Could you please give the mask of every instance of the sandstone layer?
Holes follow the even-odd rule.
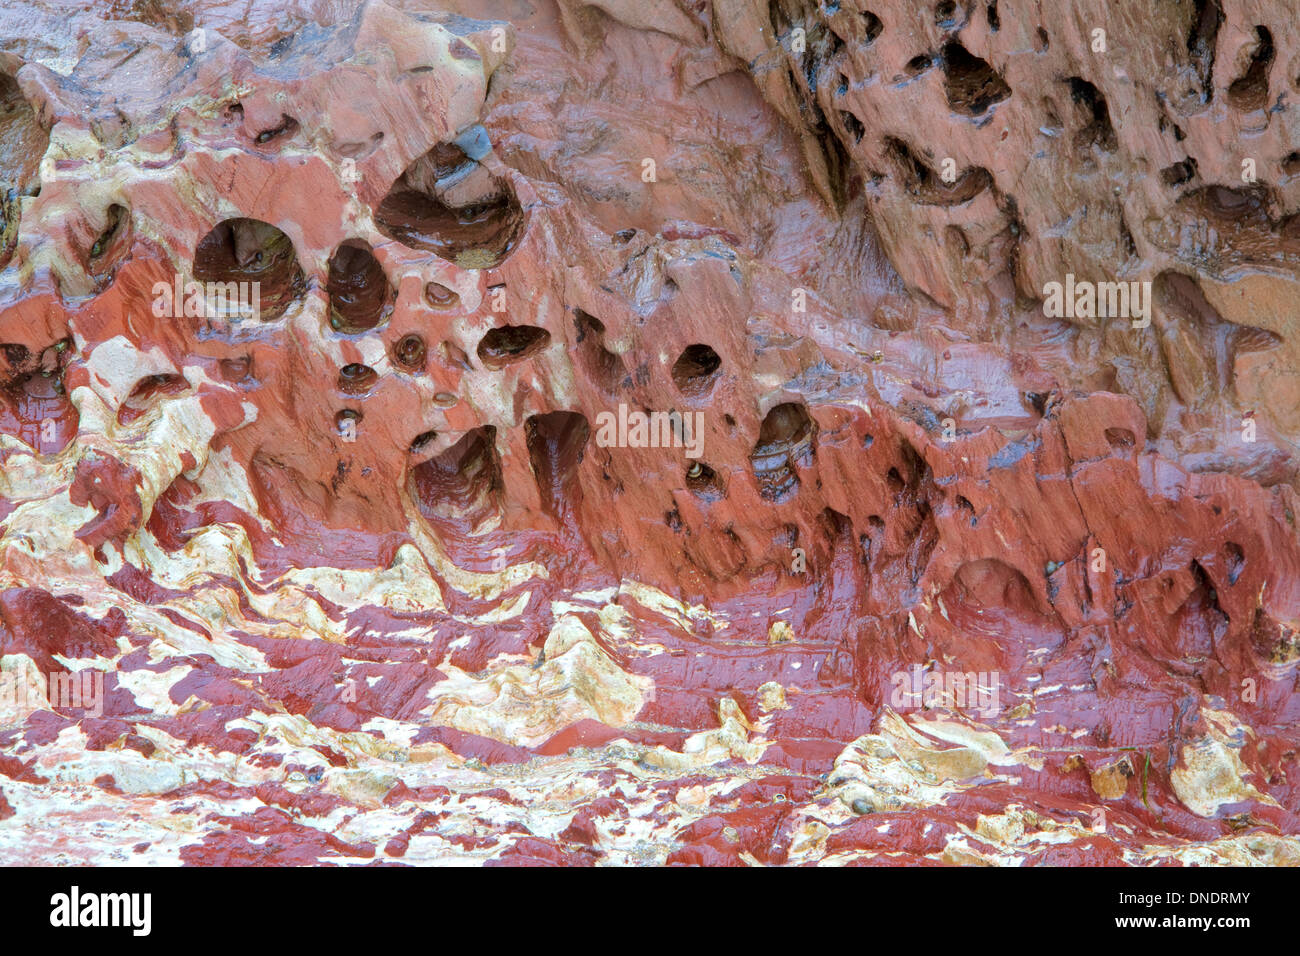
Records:
[[[1297,864],[1300,624],[1300,111],[1300,8],[1294,0],[850,2],[799,0],[269,0],[63,4],[0,0],[0,775],[0,861],[278,863],[357,862],[852,864]],[[691,427],[640,435],[636,416],[669,413]],[[1119,314],[1076,288],[1134,292]]]

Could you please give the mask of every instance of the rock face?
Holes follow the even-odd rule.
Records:
[[[71,16],[61,5],[1,0],[0,175],[4,180],[0,344],[0,799],[26,835],[0,841],[5,862],[309,863],[344,857],[572,863],[1298,863],[1300,547],[1296,532],[1300,375],[1300,14],[1293,0],[1086,0],[1049,19],[1029,0],[924,3],[703,0],[508,2],[114,2]]]

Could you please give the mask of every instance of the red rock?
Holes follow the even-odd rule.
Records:
[[[1252,5],[1140,3],[1123,18],[1097,0],[1057,23],[1026,0],[970,5],[842,2],[564,3],[510,11],[476,0],[400,9],[382,1],[97,5],[73,12],[44,0],[0,0],[0,219],[0,647],[17,700],[0,700],[0,770],[18,786],[64,791],[46,767],[83,759],[103,797],[176,790],[162,766],[217,774],[193,798],[222,806],[252,795],[317,823],[339,807],[439,807],[384,842],[386,856],[423,858],[425,842],[495,864],[588,865],[597,860],[722,865],[799,862],[1092,864],[1172,861],[1191,843],[1221,862],[1297,860],[1300,571],[1297,513],[1300,365],[1300,128],[1282,104],[1300,45],[1295,17],[1259,25]],[[194,821],[195,844],[133,843],[176,863],[306,863],[376,852],[269,807]],[[1067,290],[1123,281],[1149,284],[1133,315],[1095,316]],[[42,700],[51,675],[105,670],[99,712]],[[197,307],[189,281],[240,294],[256,317]],[[654,821],[655,838],[599,839],[595,819],[638,816]],[[534,836],[532,813],[555,799],[574,812],[557,842]],[[672,411],[691,425],[641,442],[634,416]],[[296,793],[283,779],[326,769],[342,791]],[[1046,851],[1012,837],[1035,825],[1072,834]],[[958,699],[947,675],[996,691],[995,701]],[[913,676],[939,680],[939,700],[900,693]]]

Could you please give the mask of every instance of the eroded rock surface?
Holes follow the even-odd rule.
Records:
[[[1082,1],[1049,18],[1028,0],[591,2],[111,2],[91,12],[3,0],[0,21],[0,467],[0,858],[10,862],[310,863],[355,858],[543,863],[1297,863],[1300,559],[1296,525],[1300,423],[1300,10],[1292,0]],[[1072,290],[1120,282],[1135,296],[1119,314]],[[636,415],[671,411],[690,427],[639,434]]]

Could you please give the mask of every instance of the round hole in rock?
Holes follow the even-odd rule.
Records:
[[[580,308],[575,308],[576,348],[577,362],[603,391],[612,394],[625,383],[630,384],[623,361],[604,346],[605,326],[600,321]]]
[[[1249,62],[1246,71],[1229,85],[1227,95],[1228,102],[1237,109],[1249,111],[1265,108],[1269,99],[1269,75],[1275,55],[1272,33],[1266,26],[1255,26],[1255,43],[1248,54]]]
[[[31,351],[27,346],[16,343],[6,343],[0,346],[0,359],[3,363],[0,367],[0,385],[8,386],[33,370],[33,357]]]
[[[188,388],[188,382],[183,376],[176,374],[154,374],[139,380],[128,398],[128,402],[145,402],[154,397],[161,394],[176,394]]]
[[[1105,428],[1105,437],[1109,444],[1114,448],[1125,449],[1134,447],[1136,440],[1134,433],[1130,429],[1119,427]]]
[[[782,500],[798,489],[799,482],[797,466],[811,461],[815,431],[814,424],[805,406],[799,403],[787,402],[773,407],[765,417],[760,427],[759,437],[750,457],[761,495],[768,500]]]
[[[429,251],[465,269],[484,269],[496,266],[516,248],[524,227],[524,213],[508,181],[491,173],[484,165],[471,159],[456,145],[441,143],[413,162],[402,174],[379,205],[374,218],[379,232],[409,247]]]
[[[685,478],[687,487],[693,494],[706,500],[719,500],[724,496],[725,492],[721,479],[714,469],[708,465],[701,462],[693,462],[687,469]]]
[[[917,76],[929,69],[933,64],[933,57],[928,54],[921,54],[914,57],[908,61],[904,68],[905,74],[912,77]]]
[[[271,144],[274,140],[276,147],[293,138],[301,126],[297,120],[283,113],[280,122],[272,127],[259,131],[254,138],[255,143],[260,146]]]
[[[393,353],[395,362],[400,366],[410,371],[418,371],[423,370],[426,358],[426,347],[423,338],[414,332],[403,337],[395,344]]]
[[[1021,660],[1034,648],[1055,648],[1063,642],[1065,636],[1059,618],[1042,613],[1033,590],[1021,572],[997,559],[982,559],[963,563],[940,595],[957,636],[936,638],[934,654],[939,660],[962,653],[978,653],[992,660]]]
[[[544,329],[534,326],[511,326],[507,325],[490,330],[479,343],[477,353],[482,364],[489,369],[498,369],[515,362],[523,361],[545,348],[550,342],[550,333]]]
[[[452,407],[458,403],[458,399],[455,394],[447,392],[437,392],[433,398],[433,402],[437,407],[446,408]]]
[[[131,239],[131,221],[129,211],[121,204],[112,204],[107,209],[102,230],[89,246],[86,255],[86,268],[97,290],[103,290],[111,280],[116,267],[129,250]]]
[[[863,11],[862,15],[865,44],[869,45],[875,41],[883,31],[883,23],[879,17],[870,11]]]
[[[335,414],[335,426],[340,435],[347,437],[355,437],[356,428],[363,417],[362,413],[356,409],[345,408]]]
[[[986,112],[995,104],[1009,97],[1012,91],[1000,75],[984,60],[972,54],[957,41],[949,41],[942,50],[947,98],[951,110],[969,116],[978,116]]]
[[[144,415],[153,403],[153,399],[163,395],[174,395],[187,390],[189,386],[187,380],[179,374],[153,374],[139,380],[126,400],[118,409],[117,421],[121,425],[127,425]]]
[[[575,517],[582,500],[582,485],[577,479],[577,469],[583,458],[590,431],[587,419],[581,413],[560,410],[529,417],[525,424],[526,443],[543,510],[557,521],[564,522]]]
[[[251,377],[253,365],[252,358],[246,355],[240,357],[220,360],[219,368],[222,379],[227,382],[236,383],[241,382]]]
[[[456,307],[459,303],[459,296],[455,291],[440,283],[430,282],[424,286],[424,296],[427,303],[432,307],[438,309],[450,309]]]
[[[306,281],[289,237],[278,228],[262,221],[248,218],[232,218],[218,223],[199,243],[194,256],[193,277],[213,290],[216,283],[229,303],[231,290],[237,295],[236,305],[255,305],[262,321],[273,321],[282,317],[296,299],[305,293]]]
[[[692,344],[685,349],[672,367],[672,378],[679,390],[686,395],[702,395],[708,392],[716,379],[716,374],[721,364],[721,359],[710,346],[702,344]]]
[[[1224,544],[1224,555],[1228,573],[1227,582],[1229,586],[1236,584],[1244,568],[1245,560],[1244,551],[1237,543],[1229,541]]]
[[[496,432],[494,426],[483,426],[467,433],[453,445],[437,455],[414,466],[410,472],[408,488],[421,514],[443,532],[472,534],[485,523],[500,514],[503,487],[501,463],[495,444]]]
[[[330,325],[337,331],[348,333],[363,332],[374,328],[382,322],[390,300],[388,279],[368,244],[361,240],[351,239],[341,244],[330,258],[328,266],[327,287],[330,304]]]
[[[430,448],[437,437],[437,432],[430,430],[417,435],[410,444],[409,449],[411,454],[416,455],[423,454]]]
[[[472,369],[467,354],[455,343],[446,340],[441,343],[440,348],[444,362],[449,365],[467,371]]]
[[[374,386],[378,379],[378,375],[373,368],[358,363],[352,363],[343,367],[340,371],[338,379],[338,389],[345,394],[356,395],[365,394]]]

